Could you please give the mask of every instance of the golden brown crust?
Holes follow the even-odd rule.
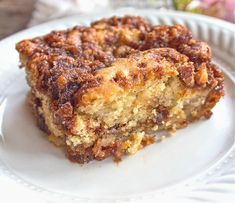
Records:
[[[140,17],[126,16],[121,18],[115,17],[100,20],[92,23],[90,27],[79,26],[63,31],[54,31],[44,36],[22,41],[16,44],[16,48],[20,54],[21,60],[26,69],[28,81],[34,92],[36,92],[48,98],[54,124],[60,126],[65,134],[74,134],[75,118],[75,109],[82,106],[90,105],[98,97],[107,100],[114,94],[120,92],[126,92],[136,86],[141,86],[151,79],[155,80],[159,80],[163,77],[177,77],[181,82],[183,89],[191,89],[197,91],[209,91],[205,104],[200,109],[196,116],[189,116],[186,120],[182,120],[178,127],[187,125],[187,122],[201,117],[202,116],[209,117],[211,113],[211,109],[224,94],[223,82],[223,78],[222,74],[215,65],[211,63],[211,49],[205,42],[201,42],[193,39],[191,34],[186,27],[179,25],[168,26],[162,25],[152,25]],[[68,155],[70,159],[81,163],[94,159],[100,160],[108,156],[112,155],[118,158],[123,153],[120,149],[120,144],[117,140],[111,145],[103,148],[99,144],[99,139],[97,139],[93,147],[86,147],[82,146],[75,150],[67,149]],[[169,113],[167,108],[160,105],[155,109],[156,113],[155,124],[159,124],[167,119]],[[47,132],[49,128],[44,125],[44,119],[42,114],[36,113],[40,124]],[[35,96],[32,103],[34,109],[40,108],[40,100]],[[95,130],[101,132],[101,126]]]

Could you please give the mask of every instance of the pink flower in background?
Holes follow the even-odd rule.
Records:
[[[229,12],[227,16],[227,19],[232,21],[235,22],[235,0],[227,0],[225,4],[226,7]]]
[[[227,20],[233,22],[235,22],[235,0],[201,0],[201,5],[202,13],[208,15],[216,17]]]
[[[210,6],[216,3],[223,1],[224,0],[201,0],[202,4],[200,5],[204,8],[210,8]]]
[[[235,0],[173,0],[174,5],[177,10],[182,10],[190,12],[198,13],[207,15],[223,19],[229,21],[234,22],[235,24]]]
[[[235,0],[227,0],[226,2],[226,6],[227,8],[231,8],[235,9]]]

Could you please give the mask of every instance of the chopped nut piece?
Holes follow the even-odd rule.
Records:
[[[208,77],[207,68],[205,63],[202,63],[199,68],[196,74],[195,75],[195,80],[197,85],[205,85],[208,81]]]

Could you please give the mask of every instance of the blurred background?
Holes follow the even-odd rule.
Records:
[[[108,9],[116,9],[126,7],[142,8],[144,9],[148,8],[166,10],[178,10],[186,12],[198,13],[215,17],[234,23],[235,23],[235,0],[0,0],[0,39],[1,39],[15,32],[34,25],[54,19],[75,14],[86,14],[105,11]]]

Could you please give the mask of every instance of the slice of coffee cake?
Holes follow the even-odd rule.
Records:
[[[124,154],[132,154],[143,147],[153,142],[152,132],[160,130],[169,130],[174,131],[178,128],[186,127],[188,123],[203,117],[210,118],[211,110],[224,93],[223,86],[223,77],[221,73],[211,61],[211,49],[206,43],[194,40],[188,30],[181,25],[167,26],[154,26],[139,17],[126,16],[121,18],[115,17],[94,22],[90,27],[76,27],[63,31],[55,31],[45,36],[19,42],[16,47],[19,53],[22,64],[26,69],[28,83],[31,88],[29,100],[38,121],[39,126],[47,133],[50,141],[64,148],[69,159],[79,163],[84,163],[94,159],[101,160],[112,155],[117,161]]]

